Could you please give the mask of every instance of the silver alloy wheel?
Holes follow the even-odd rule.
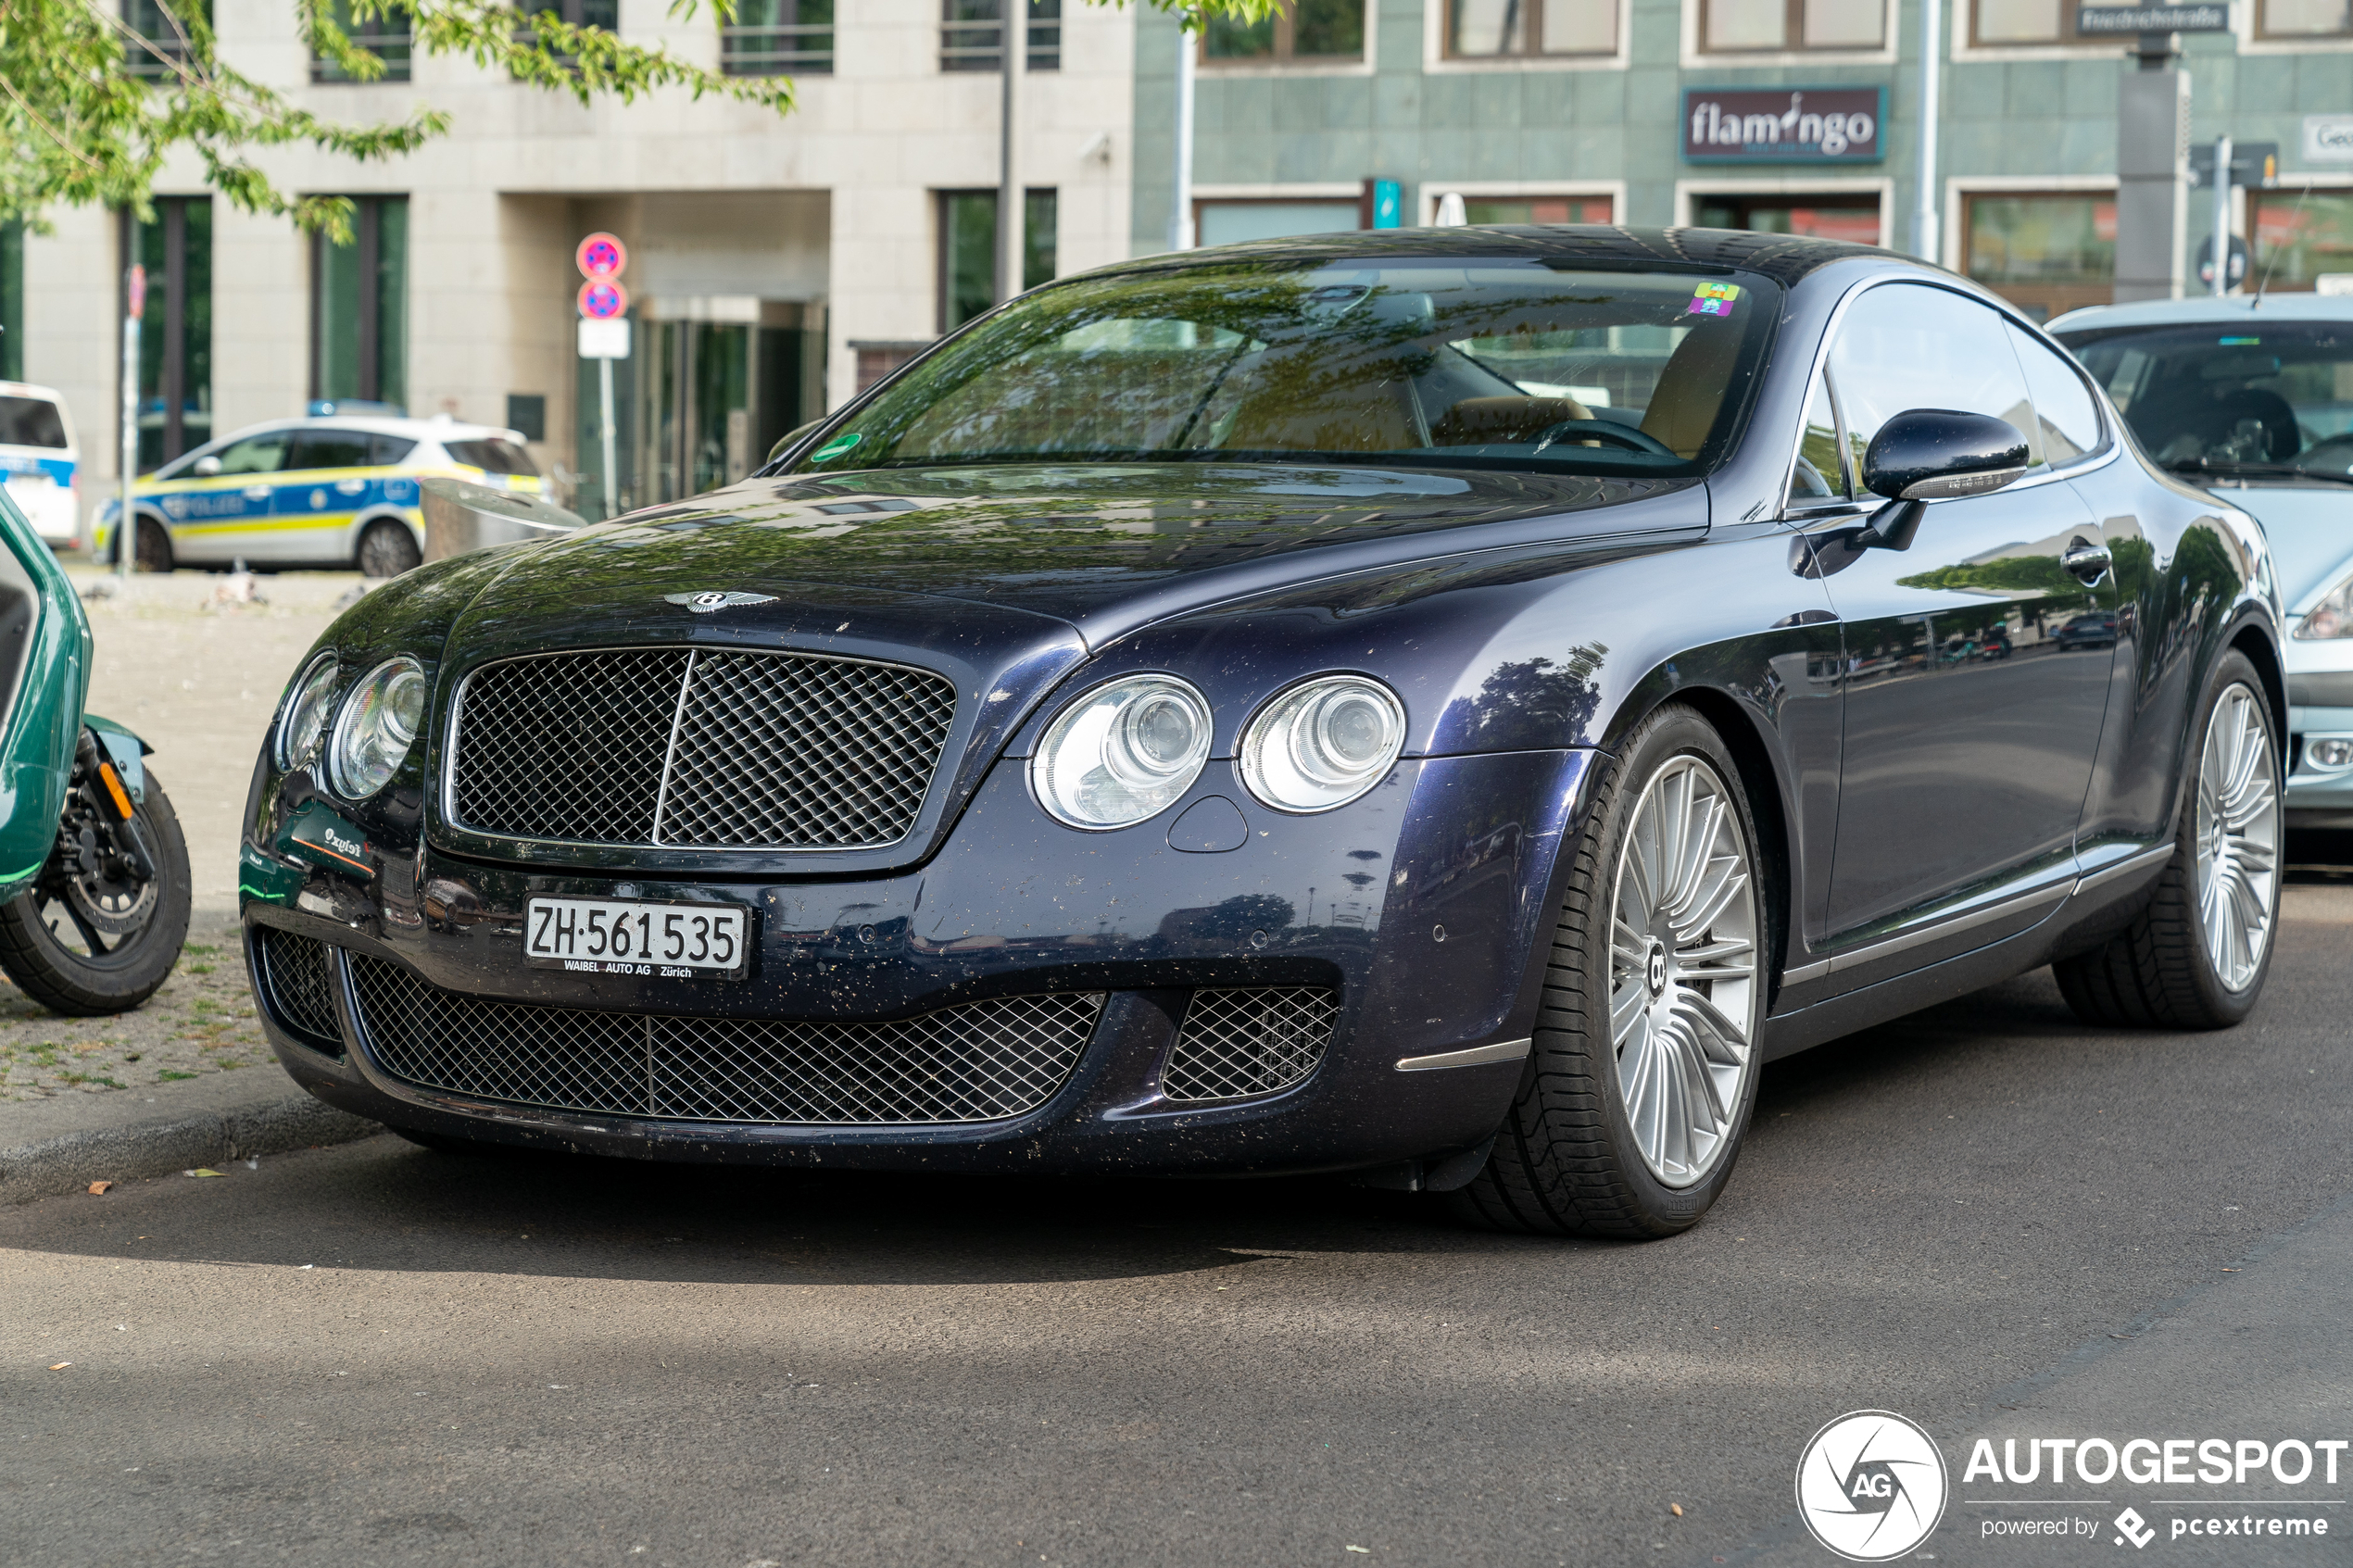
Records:
[[[2281,815],[2272,741],[2263,703],[2245,684],[2234,683],[2222,693],[2209,722],[2200,762],[2196,813],[2196,890],[2208,957],[2218,979],[2230,991],[2242,991],[2258,973],[2271,934],[2281,840]]]
[[[1727,1147],[1755,1063],[1753,1044],[1761,989],[1755,983],[1759,915],[1754,861],[1737,807],[1717,771],[1699,757],[1685,755],[1671,759],[1647,781],[1620,849],[1614,887],[1610,971],[1611,1034],[1621,1095],[1636,1143],[1654,1176],[1669,1187],[1690,1186],[1706,1177]]]

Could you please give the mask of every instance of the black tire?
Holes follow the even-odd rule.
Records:
[[[2208,684],[2190,740],[2172,858],[2165,866],[2146,904],[2130,924],[2095,949],[2052,964],[2062,995],[2079,1018],[2095,1026],[2208,1031],[2235,1025],[2250,1012],[2264,985],[2275,943],[2281,885],[2279,864],[2285,842],[2280,739],[2260,677],[2246,656],[2233,649],[2221,659]],[[2208,918],[2197,897],[2200,775],[2210,730],[2233,690],[2250,697],[2268,744],[2273,825],[2265,897],[2269,904],[2263,941],[2251,975],[2234,988],[2219,970],[2208,946]]]
[[[141,514],[137,520],[133,565],[136,572],[169,573],[175,570],[175,557],[168,530],[153,518]],[[120,565],[123,530],[117,530],[107,555],[109,563]]]
[[[1753,813],[1734,761],[1713,727],[1690,708],[1670,703],[1635,728],[1601,789],[1585,834],[1577,844],[1550,947],[1530,1060],[1520,1091],[1480,1173],[1448,1199],[1459,1218],[1497,1230],[1636,1239],[1664,1237],[1690,1228],[1712,1206],[1730,1177],[1753,1111],[1758,1070],[1754,1039],[1777,924],[1770,887],[1765,884]],[[1689,758],[1705,765],[1731,810],[1747,860],[1746,918],[1751,935],[1746,1000],[1738,1005],[1748,1037],[1737,1085],[1727,1097],[1728,1126],[1693,1178],[1672,1185],[1653,1168],[1635,1135],[1611,1029],[1612,935],[1620,866],[1645,791]],[[1659,1003],[1667,988],[1653,980],[1645,1007]],[[1706,997],[1731,995],[1677,978]]]
[[[422,565],[422,555],[413,534],[406,524],[384,518],[370,524],[362,533],[355,554],[355,565],[365,577],[388,580]]]
[[[159,874],[145,884],[107,883],[97,873],[78,870],[57,852],[32,888],[0,907],[0,965],[23,991],[56,1012],[81,1017],[130,1011],[146,1001],[166,981],[181,955],[189,922],[191,881],[185,843],[173,809],[159,782],[150,771],[134,811]],[[154,897],[130,929],[111,933],[90,923],[90,894],[125,886],[152,888]],[[86,767],[78,764],[66,814],[70,824],[78,809],[109,822],[120,820],[88,791],[100,787]],[[78,883],[85,902],[78,907],[72,884]]]

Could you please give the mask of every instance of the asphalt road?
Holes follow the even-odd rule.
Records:
[[[1794,1525],[1791,1475],[1807,1436],[1850,1409],[1901,1411],[1945,1440],[1957,1499],[1922,1554],[1964,1562],[2138,1562],[2104,1532],[2094,1542],[1992,1539],[1957,1469],[1971,1433],[2353,1436],[2352,881],[2295,885],[2269,994],[2248,1025],[2209,1036],[2086,1032],[2041,972],[1768,1069],[1755,1130],[1724,1203],[1692,1235],[1651,1246],[1567,1245],[1456,1230],[1423,1198],[1332,1185],[887,1179],[432,1155],[388,1137],[0,1212],[0,1563],[868,1564],[1831,1563]],[[2152,1562],[2307,1564],[2353,1562],[2353,1473],[2339,1486],[2278,1489],[2341,1519],[2326,1542],[2155,1540]],[[2158,1495],[2124,1497],[2161,1526]]]

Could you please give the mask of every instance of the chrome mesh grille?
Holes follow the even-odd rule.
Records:
[[[691,1121],[784,1123],[875,1124],[987,1122],[1018,1116],[1040,1105],[1068,1078],[1106,999],[1101,993],[1031,996],[964,1004],[902,1021],[880,1023],[687,1018],[610,1013],[480,999],[434,987],[395,965],[354,955],[352,978],[368,1050],[385,1071],[414,1084],[473,1097],[593,1112]]]
[[[781,653],[617,650],[522,659],[484,666],[466,680],[456,725],[448,811],[457,824],[497,836],[641,847],[818,849],[886,847],[910,832],[943,750],[956,706],[954,684],[939,674],[903,666]]]
[[[1268,1095],[1294,1086],[1312,1074],[1331,1037],[1338,1014],[1336,995],[1322,988],[1266,988],[1194,991],[1163,1075],[1163,1092],[1172,1100],[1222,1100]]]
[[[342,1047],[326,944],[309,937],[263,927],[255,929],[260,944],[261,966],[271,1005],[281,1022],[295,1030],[313,1037],[330,1053],[340,1053]]]

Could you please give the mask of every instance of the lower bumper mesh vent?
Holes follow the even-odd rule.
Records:
[[[354,954],[351,974],[366,1046],[384,1070],[413,1084],[468,1096],[575,1110],[689,1121],[779,1123],[884,1124],[988,1122],[1018,1116],[1040,1105],[1069,1077],[1103,1008],[1103,994],[1032,996],[963,1004],[903,1021],[880,1023],[683,1018],[601,1012],[481,999],[434,987],[395,965]]]
[[[342,1035],[336,1014],[327,946],[317,939],[267,928],[258,928],[263,973],[271,1005],[280,1021],[332,1055],[342,1051]]]
[[[1274,1094],[1302,1083],[1314,1072],[1332,1035],[1338,1013],[1336,994],[1321,988],[1267,988],[1195,991],[1163,1075],[1163,1091],[1170,1100],[1199,1101],[1241,1098]]]

